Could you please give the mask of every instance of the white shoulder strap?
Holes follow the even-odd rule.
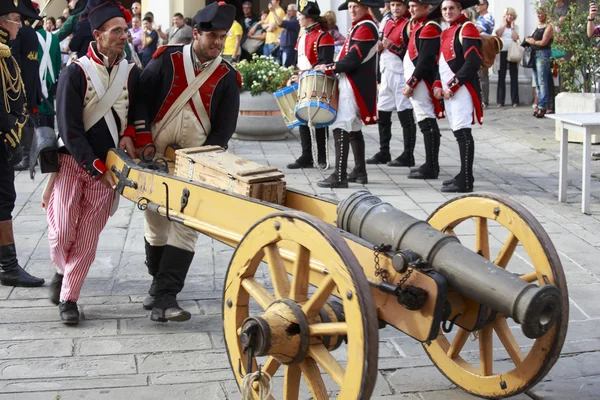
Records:
[[[366,57],[362,60],[361,64],[363,64],[367,62],[373,57],[377,54],[377,40],[375,44],[371,49],[370,49]],[[366,24],[370,24],[379,32],[378,28],[374,21],[369,20],[365,20],[358,23],[355,28],[356,29],[361,25]]]
[[[119,134],[114,116],[111,109],[122,92],[122,88],[126,85],[129,69],[127,60],[122,60],[118,65],[118,69],[115,76],[107,90],[104,86],[93,66],[91,60],[86,56],[78,59],[76,62],[80,64],[89,78],[98,96],[99,101],[93,108],[86,106],[83,111],[83,117],[84,129],[87,131],[93,127],[101,118],[104,118],[110,131],[110,132],[116,147],[119,143]]]
[[[39,73],[42,90],[44,97],[48,98],[48,90],[46,80],[48,74],[49,74],[52,82],[56,82],[55,76],[50,56],[50,50],[52,42],[53,36],[51,33],[47,33],[45,39],[38,30],[36,32],[41,48],[42,46],[42,57],[39,64]]]
[[[211,63],[209,67],[205,69],[197,76],[195,76],[193,64],[191,58],[191,45],[187,45],[183,47],[184,55],[184,63],[187,81],[188,85],[181,95],[178,97],[162,119],[156,125],[154,130],[156,132],[155,140],[165,127],[172,121],[175,116],[179,114],[187,102],[192,100],[200,119],[201,123],[206,135],[210,135],[211,127],[210,119],[198,92],[201,87],[214,72],[221,62],[222,58],[219,56]]]

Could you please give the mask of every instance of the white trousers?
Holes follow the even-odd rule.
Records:
[[[349,132],[361,130],[363,125],[360,110],[357,104],[352,87],[349,80],[345,74],[340,74],[338,81],[339,95],[339,100],[336,120],[330,127],[331,130],[336,129],[340,129]]]
[[[403,74],[395,73],[387,69],[382,72],[381,79],[381,83],[379,87],[378,100],[377,108],[381,111],[391,112],[395,110],[399,112],[409,109],[412,109],[412,105],[409,99],[404,96],[403,90],[406,85],[406,80]]]
[[[450,100],[445,100],[445,111],[452,131],[454,131],[466,128],[470,128],[473,123],[473,117],[474,107],[472,98],[470,93],[466,87],[462,86],[454,95]]]

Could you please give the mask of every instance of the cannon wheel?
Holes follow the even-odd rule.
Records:
[[[335,392],[340,399],[369,399],[376,381],[378,352],[378,319],[369,284],[359,263],[344,240],[333,227],[305,213],[293,212],[270,215],[256,223],[246,234],[239,244],[232,258],[226,276],[223,303],[224,336],[230,363],[241,390],[247,363],[242,344],[242,330],[248,317],[260,316],[262,321],[273,321],[283,309],[295,309],[295,316],[283,318],[283,323],[269,323],[271,347],[261,368],[272,376],[283,366],[283,400],[299,399],[301,379],[303,377],[314,399],[329,399],[329,392]],[[327,336],[341,344],[343,336],[347,341],[347,361],[338,361],[324,344]],[[322,309],[333,301],[344,311],[338,322],[325,322],[319,316]],[[267,264],[272,290],[263,278],[257,273],[262,260]],[[334,381],[337,387],[326,387],[326,382]],[[261,311],[254,312],[252,300]],[[256,384],[253,397],[259,398]],[[255,361],[253,371],[258,369]]]
[[[451,341],[441,330],[437,339],[423,346],[439,370],[456,385],[473,394],[487,398],[502,398],[512,396],[530,389],[546,375],[558,358],[566,336],[568,320],[568,297],[566,281],[559,257],[547,233],[531,213],[514,201],[492,194],[469,194],[449,201],[435,210],[428,220],[432,226],[446,233],[454,235],[456,226],[473,218],[475,222],[475,251],[502,267],[510,269],[509,261],[519,243],[526,252],[535,271],[521,275],[525,281],[541,285],[550,284],[557,286],[563,296],[562,312],[554,327],[543,336],[531,341],[530,351],[520,348],[504,316],[499,314],[473,335],[479,345],[479,362],[471,362],[467,351],[462,350],[471,333],[460,327]],[[488,220],[496,221],[510,232],[499,253],[494,259],[490,258]],[[493,368],[494,334],[510,358]],[[504,372],[498,373],[501,366]]]

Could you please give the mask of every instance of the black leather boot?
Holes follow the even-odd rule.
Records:
[[[58,305],[60,302],[60,296],[63,278],[64,276],[56,272],[50,283],[50,290],[49,299],[53,304]]]
[[[80,315],[78,308],[77,303],[72,301],[63,301],[65,302],[60,302],[59,307],[59,312],[61,320],[64,324],[74,325],[78,324]]]
[[[395,159],[387,163],[388,166],[397,167],[411,167],[415,165],[414,154],[414,150],[416,142],[416,125],[415,123],[413,109],[403,110],[398,112],[398,117],[401,123],[403,131],[404,149],[403,153]]]
[[[300,157],[294,162],[287,165],[287,169],[313,168],[313,163],[312,150],[311,146],[312,144],[311,140],[311,136],[309,127],[305,125],[301,125],[299,128],[300,138],[302,153]]]
[[[355,163],[355,167],[348,176],[348,181],[367,185],[368,181],[365,160],[365,144],[364,137],[362,131],[354,131],[350,133],[350,143],[354,157]]]
[[[15,171],[23,171],[29,169],[30,151],[31,146],[33,138],[34,130],[33,124],[30,120],[22,129],[21,138],[21,145],[23,152],[22,158],[20,162],[14,166]]]
[[[160,322],[175,321],[181,322],[189,320],[192,316],[189,312],[180,308],[176,299],[177,294],[183,289],[186,277],[190,266],[194,256],[194,252],[187,251],[173,246],[166,245],[159,266],[157,277],[156,292],[154,304],[151,315],[151,320]]]
[[[439,155],[440,139],[441,135],[435,118],[428,118],[419,122],[419,126],[423,134],[426,157],[426,162],[417,169],[412,169],[408,177],[410,179],[437,179],[439,172],[439,166],[438,159]]]
[[[390,149],[390,143],[392,135],[391,131],[392,125],[391,119],[392,113],[391,111],[378,111],[378,128],[379,132],[380,148],[379,152],[372,157],[366,160],[366,164],[385,164],[391,160]]]
[[[157,276],[159,269],[160,262],[165,248],[165,246],[153,246],[148,243],[146,239],[144,239],[145,245],[146,260],[145,261],[146,267],[147,265],[148,272],[153,278],[148,292],[149,296],[144,299],[142,303],[144,309],[148,310],[152,310],[154,306],[154,302],[156,293]]]
[[[458,175],[454,178],[452,183],[441,187],[441,191],[449,193],[469,193],[473,191],[473,176],[474,146],[474,142],[470,127],[453,132],[458,143],[461,163],[461,169]]]
[[[44,279],[35,277],[26,272],[18,263],[14,241],[12,224],[12,220],[0,221],[0,283],[7,286],[30,287],[38,287],[44,284]]]
[[[334,172],[327,178],[317,182],[317,186],[328,188],[348,188],[347,164],[350,140],[349,133],[340,129],[333,129],[333,135],[335,143],[336,163]]]
[[[323,170],[327,166],[328,160],[327,156],[326,139],[329,135],[328,129],[329,128],[326,127],[322,128],[316,129],[317,153],[318,163]]]

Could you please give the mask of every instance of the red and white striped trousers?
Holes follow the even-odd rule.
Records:
[[[81,288],[95,257],[100,234],[108,220],[114,196],[114,191],[103,186],[78,165],[75,159],[69,155],[60,155],[60,170],[57,175],[47,209],[47,218],[49,229],[48,237],[49,241],[50,255],[53,263],[64,276],[62,284],[60,299],[64,301],[70,300],[76,302],[80,295]]]

